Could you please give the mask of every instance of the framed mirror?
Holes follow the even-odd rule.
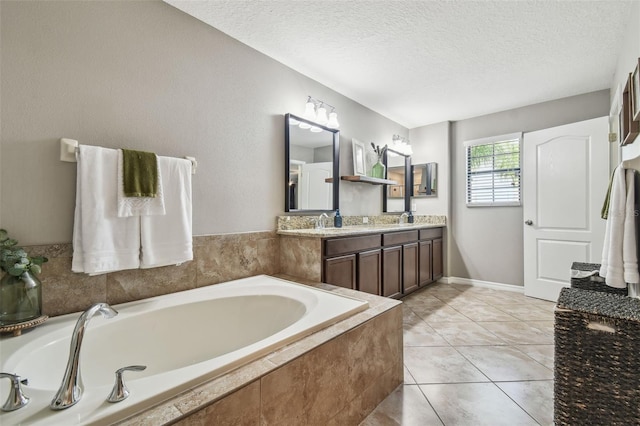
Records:
[[[436,197],[438,193],[437,186],[437,163],[433,162],[434,163],[429,163],[412,165],[413,174],[412,175],[413,180],[412,189],[413,187],[412,197],[420,198],[425,197]]]
[[[390,184],[386,186],[383,195],[383,212],[390,213],[400,213],[410,211],[410,205],[411,191],[407,191],[407,188],[411,188],[411,157],[389,149],[387,149],[384,156],[383,161],[386,167],[386,179],[396,181],[395,185]]]
[[[285,114],[285,212],[335,211],[339,206],[339,130],[328,128],[291,114]]]

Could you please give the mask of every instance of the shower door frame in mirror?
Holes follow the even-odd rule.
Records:
[[[404,157],[404,212],[409,212],[411,208],[411,197],[412,179],[411,156],[403,154],[397,151],[387,149],[384,154],[383,158],[383,162],[385,166],[385,178],[388,178],[389,170],[389,153],[391,152],[401,157]],[[404,213],[399,211],[388,212],[388,195],[391,185],[385,185],[383,195],[383,213]]]
[[[326,127],[300,117],[287,113],[285,117],[285,212],[310,212],[332,212],[339,208],[339,184],[340,180],[339,173],[339,130]],[[331,203],[332,205],[327,208],[312,208],[308,209],[292,208],[292,199],[295,195],[291,193],[291,184],[292,180],[291,173],[291,145],[292,131],[290,122],[293,120],[319,128],[324,132],[329,132],[332,139],[332,172],[331,181],[332,186]],[[310,132],[308,129],[304,131]]]

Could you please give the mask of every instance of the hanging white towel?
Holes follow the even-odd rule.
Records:
[[[74,219],[72,271],[94,275],[119,270],[134,269],[139,267],[140,236],[140,222],[138,217],[122,218],[117,217],[117,158],[118,150],[85,145],[79,145],[76,190],[76,203]]]
[[[141,216],[150,215],[165,215],[165,208],[162,181],[160,168],[158,163],[158,184],[156,197],[127,197],[124,193],[123,164],[123,158],[122,149],[118,150],[118,158],[117,171],[118,181],[117,204],[119,217]]]
[[[188,160],[170,157],[157,156],[162,182],[166,214],[154,216],[141,216],[141,268],[148,268],[179,264],[193,259],[192,240],[192,190],[191,173],[192,163]]]
[[[635,223],[635,170],[628,169],[626,172],[626,200],[624,226],[623,249],[623,261],[624,281],[627,283],[640,283],[640,275],[638,271],[637,250],[637,237]]]
[[[610,198],[609,211],[606,225],[600,276],[605,278],[607,285],[618,288],[625,288],[627,283],[637,283],[639,279],[636,248],[634,201],[634,170],[626,171],[622,166],[618,166],[614,172]]]

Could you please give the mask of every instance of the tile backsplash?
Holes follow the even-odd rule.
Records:
[[[94,276],[71,272],[72,244],[58,244],[31,246],[24,247],[30,255],[44,255],[50,260],[43,265],[43,270],[39,277],[43,284],[43,314],[54,316],[86,310],[92,303],[103,302],[115,304],[181,291],[261,274],[273,275],[280,272],[280,240],[275,231],[198,236],[193,237],[194,260],[178,266],[169,266],[158,268],[121,271]]]
[[[314,228],[318,215],[294,215],[288,216],[277,216],[277,230],[290,230]],[[399,216],[394,214],[388,214],[386,215],[362,216],[343,216],[343,226],[355,226],[364,224],[363,219],[367,218],[367,225],[382,225],[398,223]],[[446,215],[416,215],[414,218],[414,223],[419,224],[439,225],[446,226]],[[333,228],[333,216],[324,219],[325,228]]]

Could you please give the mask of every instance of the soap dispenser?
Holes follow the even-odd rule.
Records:
[[[336,209],[336,212],[334,218],[334,227],[337,228],[341,228],[342,226],[342,217],[340,214],[339,209]]]
[[[408,216],[408,223],[409,223],[413,224],[414,222],[414,217],[412,212],[410,209]]]

